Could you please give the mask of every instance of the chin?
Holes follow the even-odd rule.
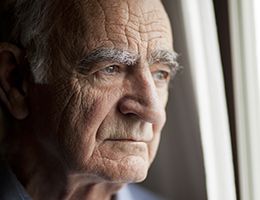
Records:
[[[118,167],[119,169],[120,167],[120,171],[119,175],[118,180],[122,182],[128,182],[126,183],[133,182],[140,182],[144,180],[147,176],[148,170],[150,165],[149,162],[140,157],[134,156],[128,156],[130,157],[126,158],[122,161]]]
[[[121,142],[107,141],[102,144],[96,148],[90,158],[85,159],[84,165],[87,173],[98,177],[105,181],[121,183],[138,182],[142,181],[146,178],[148,170],[150,166],[151,160],[147,144],[142,142]]]
[[[102,180],[106,182],[115,183],[123,183],[140,182],[144,180],[146,178],[150,163],[148,160],[143,159],[143,158],[144,157],[131,155],[132,156],[127,156],[120,160],[109,160],[111,159],[96,160],[96,162],[91,164],[87,166],[87,173],[100,178]]]

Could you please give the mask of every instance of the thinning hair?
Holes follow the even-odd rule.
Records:
[[[40,83],[44,83],[48,82],[48,78],[52,75],[50,70],[51,66],[60,66],[63,64],[58,62],[72,62],[72,59],[78,56],[80,50],[77,50],[78,44],[82,43],[81,39],[84,32],[80,25],[83,19],[82,15],[83,11],[79,1],[73,0],[61,1],[63,0],[1,0],[1,17],[3,16],[1,25],[5,25],[5,33],[0,34],[1,38],[1,41],[11,42],[26,50],[26,56],[35,82]],[[12,23],[6,24],[3,20],[7,20]]]

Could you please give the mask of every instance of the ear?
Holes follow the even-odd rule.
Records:
[[[25,78],[26,72],[24,65],[24,58],[22,50],[15,46],[11,44],[7,43],[0,43],[0,98],[7,108],[12,116],[17,119],[25,119],[28,115],[28,108],[26,104],[26,100],[27,86]]]

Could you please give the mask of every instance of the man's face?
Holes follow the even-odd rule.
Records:
[[[47,85],[35,85],[31,90],[31,118],[34,122],[39,139],[49,152],[56,155],[70,170],[82,172],[108,180],[118,182],[124,182],[141,181],[146,177],[147,171],[155,155],[160,138],[160,133],[165,121],[165,108],[168,96],[168,85],[171,69],[164,57],[167,53],[169,59],[172,49],[172,41],[170,27],[167,17],[159,0],[92,0],[81,3],[86,13],[83,26],[87,29],[84,39],[85,54],[79,62],[79,66],[64,66],[64,70],[56,72],[57,76]]]

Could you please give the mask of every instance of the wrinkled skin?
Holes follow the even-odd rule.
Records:
[[[57,76],[47,84],[28,84],[28,95],[27,102],[29,113],[28,117],[21,122],[21,130],[27,134],[20,135],[15,143],[16,147],[13,151],[13,166],[23,165],[17,174],[32,197],[36,199],[46,199],[44,193],[48,195],[48,199],[108,199],[125,183],[142,181],[146,176],[150,165],[154,158],[159,143],[161,130],[165,122],[165,107],[167,102],[169,77],[160,78],[160,72],[169,73],[169,67],[160,63],[149,64],[148,60],[154,49],[172,49],[172,43],[171,32],[167,16],[159,0],[91,0],[83,3],[85,11],[85,26],[89,28],[84,38],[86,54],[101,47],[121,49],[136,54],[140,57],[136,65],[130,67],[117,63],[107,61],[91,64],[91,70],[85,73],[78,72],[74,66],[64,66],[64,70],[56,71]],[[38,189],[39,184],[47,187]],[[116,64],[116,69],[109,67]],[[19,155],[19,160],[15,157]]]

